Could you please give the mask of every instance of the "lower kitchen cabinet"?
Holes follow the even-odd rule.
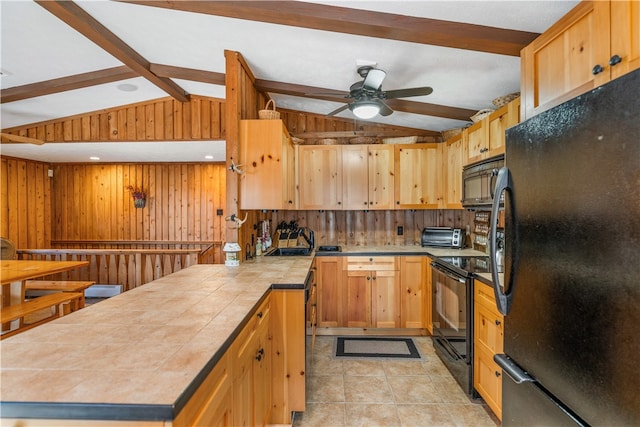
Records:
[[[271,403],[270,362],[271,356],[269,340],[270,300],[268,297],[253,314],[250,320],[231,346],[231,356],[233,360],[233,424],[237,426],[243,426],[264,425],[268,423],[268,417]]]
[[[317,288],[315,298],[317,311],[315,314],[318,328],[387,328],[430,329],[431,323],[430,259],[425,256],[320,256],[315,258],[316,266]]]
[[[426,291],[428,258],[424,256],[400,256],[400,290],[401,312],[400,327],[405,328],[425,328],[427,324],[427,318],[425,314],[426,308],[426,296],[431,294]]]
[[[476,279],[474,289],[474,387],[500,420],[502,416],[502,371],[494,361],[492,356],[503,352],[504,333],[503,326],[504,317],[497,311],[493,289]]]
[[[342,262],[344,257],[334,256],[323,256],[316,257],[317,291],[317,327],[324,328],[332,328],[344,326],[343,317],[342,279],[343,271]]]
[[[392,328],[400,326],[399,273],[397,265],[397,257],[391,256],[347,256],[345,260],[345,265],[343,283],[344,326],[348,327],[365,328],[371,327],[378,328]]]

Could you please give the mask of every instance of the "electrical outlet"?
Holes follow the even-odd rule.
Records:
[[[398,236],[402,236],[403,234],[403,226],[398,226],[397,229],[397,234]]]

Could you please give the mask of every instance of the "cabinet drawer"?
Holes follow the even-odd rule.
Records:
[[[496,316],[500,316],[500,314],[497,310],[496,302],[494,293],[494,289],[490,286],[482,282],[475,280],[474,293],[474,303],[482,305],[486,308],[494,312]]]
[[[503,353],[503,316],[497,316],[482,305],[478,305],[474,308],[476,309],[475,322],[475,340],[476,344],[485,346],[487,351],[494,353]]]
[[[392,256],[350,256],[346,258],[346,270],[351,271],[393,271],[397,270],[396,261],[396,257]]]

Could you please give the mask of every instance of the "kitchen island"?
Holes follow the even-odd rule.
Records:
[[[2,425],[14,425],[13,418],[35,420],[22,420],[20,425],[39,425],[36,419],[47,420],[76,420],[75,425],[90,425],[86,420],[106,420],[149,421],[149,425],[169,425],[193,395],[248,321],[250,315],[272,289],[298,289],[302,294],[313,257],[289,257],[276,259],[260,258],[243,263],[239,268],[220,265],[195,265],[5,340],[1,348],[1,382],[0,409]]]

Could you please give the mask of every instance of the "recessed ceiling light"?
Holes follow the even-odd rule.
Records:
[[[137,90],[139,88],[136,85],[128,83],[122,83],[124,84],[117,85],[117,88],[122,91],[128,92],[132,92]]]
[[[205,159],[209,160],[213,160],[214,158],[214,156],[212,155],[205,155]]]
[[[100,160],[100,157],[96,156],[92,156],[88,158],[91,160]]]

